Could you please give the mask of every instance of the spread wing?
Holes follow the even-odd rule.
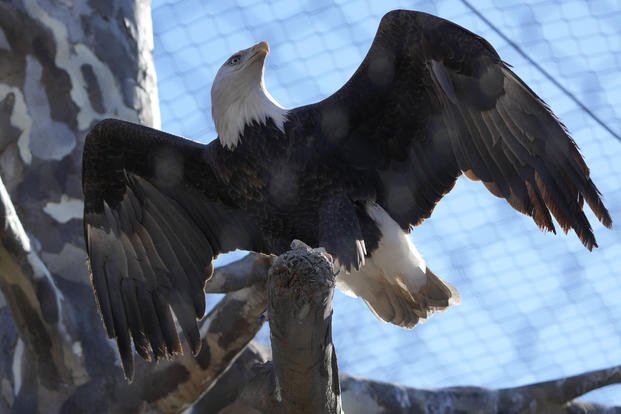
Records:
[[[93,285],[108,335],[116,338],[126,376],[133,376],[132,339],[137,352],[146,359],[162,357],[182,352],[171,309],[194,353],[201,348],[196,319],[202,317],[205,310],[204,283],[212,272],[212,260],[218,253],[236,249],[261,250],[261,236],[249,219],[227,201],[226,193],[216,179],[209,161],[213,148],[142,126],[116,120],[106,120],[95,126],[86,138],[83,161],[83,188],[85,200],[84,221],[86,243]]]
[[[503,63],[491,45],[480,37],[448,21],[424,13],[398,10],[384,16],[370,50],[356,73],[340,90],[325,100],[290,113],[288,118],[306,122],[313,120],[321,126],[321,135],[346,163],[376,175],[379,189],[378,201],[405,230],[430,216],[435,205],[451,188],[462,173],[472,179],[481,180],[490,192],[505,199],[517,210],[532,217],[540,228],[554,231],[553,215],[565,232],[573,228],[588,250],[597,244],[582,207],[585,200],[602,224],[610,227],[611,219],[601,200],[599,192],[589,177],[589,170],[568,132],[543,101]]]

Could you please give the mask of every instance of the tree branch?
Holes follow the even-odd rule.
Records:
[[[498,390],[501,403],[505,405],[511,404],[516,405],[516,395],[521,396],[520,401],[523,401],[524,409],[527,409],[526,403],[530,406],[535,402],[542,410],[549,406],[553,407],[564,406],[576,408],[579,406],[590,406],[586,403],[572,401],[573,400],[591,391],[613,384],[621,383],[621,366],[588,372],[570,377],[528,385],[516,388]],[[591,405],[594,410],[596,405]]]
[[[268,256],[256,253],[250,253],[241,259],[215,269],[213,276],[206,282],[205,287],[206,293],[226,293],[239,290],[257,283],[264,283],[267,278],[267,273],[275,258],[274,256]]]
[[[335,283],[331,260],[327,255],[311,249],[299,241],[293,244],[295,249],[278,257],[271,268],[268,277],[268,312],[274,363],[275,385],[275,411],[289,413],[341,413],[340,389],[338,379],[338,369],[331,334],[332,300]]]
[[[478,387],[452,387],[436,389],[418,389],[346,376],[340,377],[343,393],[343,403],[345,411],[366,414],[377,414],[387,412],[403,413],[408,412],[432,413],[440,411],[446,413],[474,412],[483,413],[577,413],[586,414],[621,413],[621,407],[609,407],[577,401],[572,399],[592,390],[608,385],[619,382],[619,378],[611,379],[618,374],[610,375],[613,371],[618,371],[618,367],[609,370],[595,371],[568,378],[519,387],[496,390]],[[569,389],[583,389],[581,393],[575,393],[571,399],[566,392],[561,400],[551,387],[565,388],[562,384],[567,381],[570,383]],[[545,394],[548,390],[553,392],[549,395]]]
[[[262,388],[266,388],[264,396],[268,395],[267,389],[273,382],[271,377],[258,376],[259,371],[266,371],[264,367],[267,362],[271,360],[271,350],[253,340],[230,367],[226,370],[209,391],[202,396],[192,407],[194,413],[231,413],[240,414],[249,410],[244,402],[253,398],[241,396],[243,392],[256,388],[259,384],[249,384],[253,381],[259,381]],[[258,369],[257,374],[247,375],[254,372]]]

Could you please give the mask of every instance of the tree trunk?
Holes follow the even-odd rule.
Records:
[[[64,394],[93,377],[118,376],[119,371],[116,351],[105,338],[100,318],[97,313],[86,268],[82,223],[81,158],[85,133],[96,121],[108,117],[117,117],[159,127],[159,111],[152,52],[150,4],[147,0],[94,0],[87,2],[54,2],[31,0],[12,0],[0,2],[0,173],[23,226],[12,212],[8,211],[13,232],[14,246],[3,245],[0,287],[6,300],[2,300],[3,362],[0,366],[3,402],[28,412],[57,410]],[[10,308],[16,327],[7,316],[6,307]],[[13,260],[6,260],[11,253]]]

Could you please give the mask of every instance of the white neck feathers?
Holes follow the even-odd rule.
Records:
[[[219,87],[215,83],[212,92],[212,114],[221,144],[232,151],[239,142],[246,126],[254,122],[265,125],[269,117],[284,134],[284,124],[286,120],[287,110],[277,103],[265,88],[262,79],[257,82],[252,80],[248,82],[242,82],[233,88]]]

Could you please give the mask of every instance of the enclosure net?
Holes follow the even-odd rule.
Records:
[[[216,136],[210,113],[210,85],[218,68],[232,53],[265,39],[272,45],[265,76],[270,93],[284,106],[290,108],[317,101],[337,90],[358,67],[370,45],[382,15],[391,9],[404,8],[424,11],[452,20],[489,40],[506,62],[549,104],[575,137],[615,220],[621,216],[621,2],[612,0],[588,1],[488,0],[469,3],[465,0],[384,2],[376,1],[258,1],[153,0],[153,20],[156,62],[163,130],[207,142]],[[334,308],[334,336],[341,372],[419,387],[439,387],[452,385],[513,386],[621,364],[621,278],[617,277],[621,263],[621,232],[594,225],[600,248],[588,253],[574,235],[542,234],[529,218],[516,213],[505,202],[490,195],[482,185],[461,178],[455,188],[437,207],[432,218],[413,230],[413,238],[432,269],[459,289],[463,303],[409,331],[377,321],[362,302],[337,293]],[[621,405],[620,385],[588,394],[586,400]],[[228,255],[220,263],[238,256]]]

